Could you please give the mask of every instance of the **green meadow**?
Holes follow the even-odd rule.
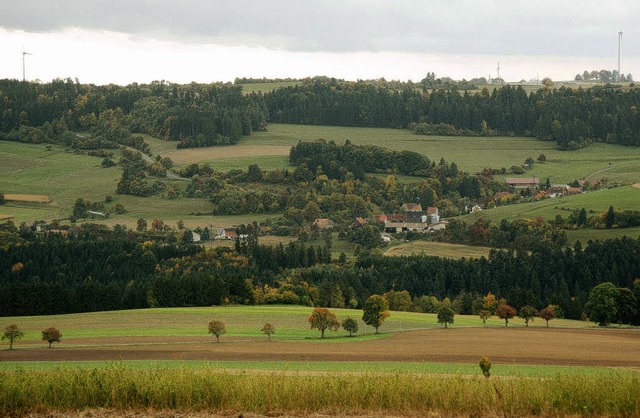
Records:
[[[317,340],[319,333],[310,329],[307,319],[313,308],[293,305],[268,305],[248,306],[227,306],[143,309],[27,317],[3,317],[2,322],[7,324],[16,323],[25,334],[19,344],[24,345],[40,344],[41,330],[50,326],[55,326],[61,330],[65,338],[177,336],[207,336],[207,323],[213,319],[224,321],[227,328],[224,338],[245,337],[265,338],[260,329],[267,321],[277,327],[273,338],[281,340]],[[340,321],[349,316],[360,321],[360,330],[355,338],[383,338],[391,332],[437,328],[443,327],[437,321],[436,314],[409,312],[393,312],[380,328],[381,334],[372,336],[374,329],[365,325],[361,322],[362,310],[332,309]],[[482,327],[483,323],[478,316],[466,315],[456,315],[454,327]],[[554,327],[582,328],[594,326],[589,322],[560,319],[554,319],[550,325]],[[346,332],[342,330],[336,332],[327,332],[327,339],[334,342],[353,341],[353,338],[345,338]],[[504,327],[504,321],[492,316],[486,323],[486,327]],[[514,317],[510,322],[511,327],[524,327],[524,321]],[[545,327],[544,320],[532,322],[529,327]]]

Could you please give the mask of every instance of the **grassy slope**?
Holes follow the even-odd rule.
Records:
[[[230,306],[146,309],[28,317],[2,317],[2,324],[16,323],[25,334],[20,344],[33,344],[40,345],[40,330],[50,326],[55,326],[61,330],[65,339],[100,337],[153,336],[207,336],[207,323],[213,318],[224,321],[228,330],[225,338],[242,337],[250,337],[263,338],[260,329],[267,321],[276,326],[274,338],[301,340],[317,338],[319,332],[310,330],[307,319],[313,308],[300,306],[282,305],[275,306],[262,305],[258,306]],[[379,328],[382,333],[397,331],[439,327],[435,314],[427,314],[408,312],[392,312],[391,317]],[[362,310],[332,309],[341,321],[348,316],[358,319],[360,327],[359,338],[371,338],[374,330],[361,322]],[[455,320],[455,327],[482,326],[482,322],[478,316],[456,315]],[[556,319],[550,322],[551,327],[588,327],[594,324],[585,322],[560,319]],[[495,316],[487,321],[487,327],[504,327],[504,322]],[[524,321],[514,317],[509,324],[514,327],[524,326]],[[330,337],[341,337],[347,334],[342,330],[336,333],[326,333]],[[529,327],[545,327],[544,320],[531,323]],[[343,337],[334,340],[344,341]]]

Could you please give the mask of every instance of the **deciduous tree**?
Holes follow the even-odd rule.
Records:
[[[483,309],[483,310],[480,311],[479,316],[483,323],[483,326],[486,326],[486,322],[491,316],[491,312],[488,310]]]
[[[379,295],[371,295],[364,304],[362,320],[367,324],[375,328],[375,332],[377,335],[379,327],[390,315],[388,308],[388,301]]]
[[[321,338],[324,338],[325,332],[328,329],[333,331],[337,331],[340,326],[340,323],[337,319],[335,314],[331,312],[326,308],[316,307],[312,312],[308,319],[312,329],[318,329],[321,333]]]
[[[546,321],[546,325],[548,329],[549,326],[549,321],[555,318],[556,314],[555,309],[553,305],[550,305],[538,312],[538,316]]]
[[[585,307],[591,320],[595,322],[600,326],[606,326],[616,319],[617,311],[617,305],[616,301],[618,294],[618,290],[614,284],[609,282],[605,282],[594,287],[591,291]]]
[[[270,339],[271,335],[275,333],[275,326],[270,323],[265,323],[261,330],[264,334],[268,336],[268,340],[270,341]]]
[[[24,335],[22,331],[21,331],[16,324],[11,324],[6,327],[1,340],[9,340],[10,344],[9,350],[12,350],[14,341],[21,339]]]
[[[520,318],[524,319],[525,323],[525,326],[528,327],[528,325],[529,321],[533,321],[533,320],[538,313],[538,311],[533,307],[529,305],[526,305],[521,308],[518,315]]]
[[[513,316],[517,315],[517,310],[511,306],[505,303],[504,304],[500,304],[496,310],[496,315],[500,318],[505,320],[505,326],[508,326],[509,319],[515,317]]]
[[[494,314],[496,310],[497,305],[497,301],[495,295],[489,292],[487,295],[483,297],[483,309],[488,311],[492,314]]]
[[[48,348],[51,348],[53,342],[60,342],[62,337],[62,333],[56,328],[54,327],[50,327],[43,330],[42,331],[42,340],[48,342]]]
[[[454,319],[455,313],[451,308],[446,306],[442,306],[439,310],[437,315],[438,323],[443,324],[444,324],[445,328],[447,328],[449,323],[453,324],[454,323]]]
[[[209,322],[208,327],[208,332],[216,337],[216,340],[219,344],[219,340],[220,336],[226,333],[226,326],[224,322],[222,321],[213,320]]]
[[[358,324],[356,319],[349,317],[347,317],[342,323],[342,327],[345,331],[349,332],[349,336],[351,337],[353,333],[357,333],[358,329]]]

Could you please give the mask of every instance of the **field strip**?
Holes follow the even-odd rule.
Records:
[[[290,146],[251,145],[235,145],[233,146],[226,146],[199,148],[181,149],[167,153],[167,156],[176,164],[185,164],[200,161],[246,157],[267,156],[288,156],[290,151]]]
[[[28,202],[41,203],[51,203],[51,197],[46,195],[24,194],[5,194],[5,200],[10,201]]]

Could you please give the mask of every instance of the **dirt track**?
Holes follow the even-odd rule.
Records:
[[[194,360],[287,361],[440,362],[475,362],[483,355],[489,356],[494,363],[513,364],[610,366],[640,367],[640,330],[597,329],[493,328],[453,328],[419,331],[399,332],[382,339],[363,341],[277,341],[268,342],[264,339],[241,339],[222,336],[220,343],[215,343],[211,337],[148,337],[96,339],[67,339],[50,349],[44,347],[30,348],[17,346],[14,350],[1,352],[2,361],[141,360]]]

